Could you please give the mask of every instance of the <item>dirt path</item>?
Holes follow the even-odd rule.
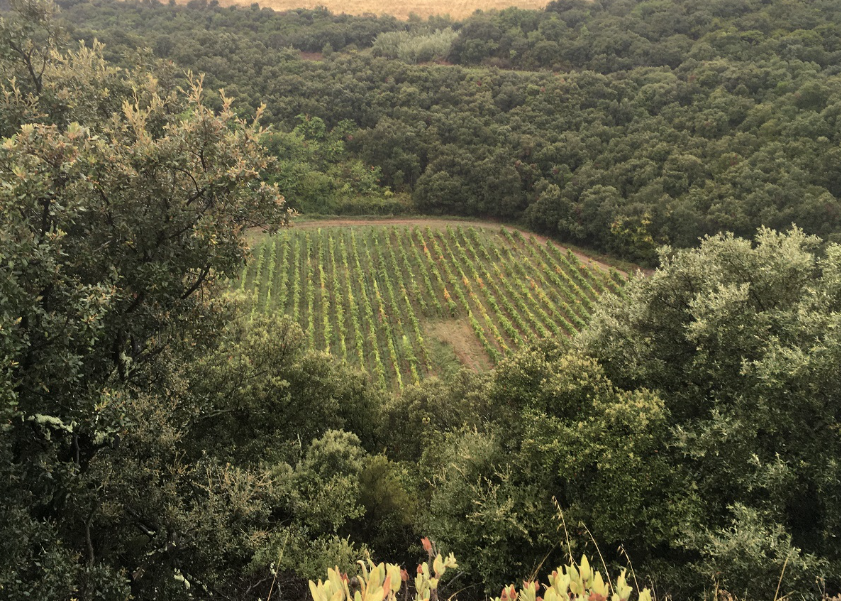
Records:
[[[315,229],[323,227],[336,227],[382,225],[410,225],[427,226],[438,229],[444,229],[448,226],[453,227],[457,226],[476,227],[498,230],[503,224],[489,221],[469,220],[459,220],[419,217],[409,217],[407,218],[360,219],[348,218],[341,218],[318,220],[317,219],[300,221],[294,220],[291,227],[303,229]],[[556,246],[564,251],[569,250],[585,265],[594,266],[607,271],[614,269],[627,276],[625,272],[608,264],[589,257],[582,253],[551,241]],[[504,227],[509,230],[519,230],[524,236],[533,235],[541,244],[545,244],[549,238],[517,227],[505,224]]]

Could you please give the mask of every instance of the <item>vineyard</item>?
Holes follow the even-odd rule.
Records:
[[[250,294],[250,314],[279,311],[288,314],[301,325],[311,347],[328,352],[362,368],[384,387],[402,388],[429,375],[441,373],[453,361],[479,368],[492,366],[518,347],[545,337],[565,337],[585,327],[598,296],[607,292],[620,293],[623,280],[620,273],[582,264],[575,255],[549,242],[542,244],[516,230],[469,227],[365,226],[316,229],[290,229],[266,239],[254,249],[254,257],[233,287]]]

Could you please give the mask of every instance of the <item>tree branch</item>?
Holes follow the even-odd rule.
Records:
[[[195,292],[203,283],[210,272],[210,268],[205,268],[201,273],[194,284],[189,288],[182,294],[181,299],[183,300],[187,298]]]

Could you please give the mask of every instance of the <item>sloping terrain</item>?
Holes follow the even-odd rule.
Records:
[[[476,369],[488,368],[524,344],[546,337],[566,337],[585,327],[600,294],[621,291],[622,276],[591,263],[585,265],[570,251],[513,230],[466,226],[436,228],[393,224],[290,229],[263,240],[254,250],[254,258],[234,287],[251,294],[251,313],[280,311],[289,315],[304,328],[311,347],[329,352],[363,368],[384,386],[400,388],[446,370],[451,360]]]

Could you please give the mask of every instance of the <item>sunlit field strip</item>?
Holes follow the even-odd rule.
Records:
[[[337,14],[343,13],[354,15],[372,14],[383,15],[391,15],[399,19],[408,19],[412,13],[424,18],[433,15],[448,15],[456,19],[465,18],[477,10],[500,10],[513,6],[525,9],[543,9],[548,2],[537,0],[460,0],[445,3],[438,0],[417,0],[411,3],[378,2],[370,0],[261,0],[258,6],[279,11],[285,11],[301,8],[313,9],[317,7],[324,7]],[[249,0],[219,0],[221,6],[250,6],[254,3]],[[179,4],[186,4],[188,0],[177,0]]]

